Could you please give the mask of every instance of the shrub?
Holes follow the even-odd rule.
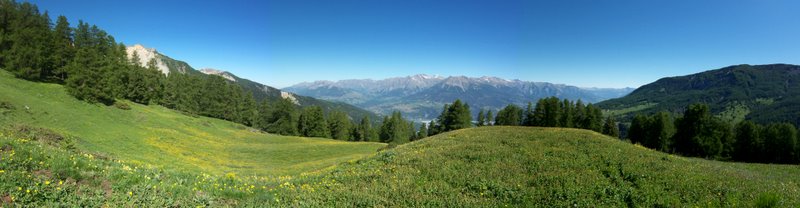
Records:
[[[116,102],[112,105],[115,107],[119,109],[126,110],[130,110],[131,108],[127,103],[121,102]]]

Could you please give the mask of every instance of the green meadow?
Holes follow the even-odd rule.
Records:
[[[82,150],[126,161],[170,169],[215,174],[231,173],[250,176],[275,176],[292,175],[324,168],[341,162],[360,158],[374,153],[385,144],[361,142],[357,143],[336,141],[328,139],[295,137],[265,134],[242,125],[222,120],[188,115],[156,105],[147,106],[125,101],[120,101],[130,106],[131,110],[125,110],[114,107],[87,103],[69,96],[62,85],[31,82],[17,79],[5,71],[0,71],[0,101],[10,107],[0,110],[0,124],[6,128],[25,126],[46,128],[75,139],[77,147]]]

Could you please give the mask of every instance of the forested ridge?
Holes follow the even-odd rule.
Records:
[[[47,12],[41,13],[35,5],[27,2],[18,3],[10,0],[0,0],[0,66],[20,78],[33,81],[58,83],[64,85],[69,93],[78,99],[88,102],[114,106],[124,109],[129,108],[123,103],[114,102],[119,99],[126,99],[137,103],[160,105],[190,114],[223,119],[258,128],[272,133],[309,136],[296,129],[308,128],[297,122],[302,111],[307,111],[288,100],[271,101],[263,98],[258,103],[254,97],[254,89],[246,89],[219,76],[196,73],[171,73],[167,76],[158,70],[154,58],[145,66],[139,65],[139,57],[135,54],[128,58],[125,45],[116,41],[113,36],[96,26],[80,20],[73,28],[65,16],[58,16],[54,24]],[[344,137],[342,132],[351,132],[350,128],[357,118],[342,117],[344,110],[352,110],[343,105],[333,109],[334,104],[328,103],[325,107],[332,121],[316,120],[314,121],[335,125],[325,129],[333,132],[313,136],[334,136],[338,139],[363,140],[367,139]],[[304,102],[324,104],[314,100],[304,99]],[[312,110],[321,106],[312,105]],[[246,79],[250,85],[254,83]]]
[[[766,124],[774,122],[788,122],[800,127],[800,99],[800,66],[787,64],[770,64],[768,65],[736,65],[689,75],[663,78],[639,88],[626,96],[601,102],[596,105],[602,108],[616,113],[619,119],[629,123],[637,113],[646,114],[652,114],[663,111],[675,114],[681,114],[688,105],[695,103],[704,103],[709,105],[712,114],[722,117],[730,123],[735,124],[743,120],[750,120],[757,123]]]

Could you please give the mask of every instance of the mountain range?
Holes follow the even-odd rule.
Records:
[[[649,114],[661,111],[671,112],[677,114],[682,113],[686,106],[693,103],[704,103],[709,105],[713,113],[720,117],[733,123],[746,119],[760,123],[781,122],[788,122],[800,126],[800,79],[800,66],[785,64],[771,64],[767,65],[736,65],[689,75],[663,78],[639,88],[628,95],[620,98],[599,102],[598,106],[619,117],[623,121],[629,121],[632,116],[638,113]]]
[[[524,105],[528,102],[534,102],[541,98],[555,96],[563,99],[580,100],[592,103],[623,96],[632,91],[632,88],[613,89],[601,88],[583,88],[561,84],[515,80],[509,80],[490,76],[479,77],[453,76],[445,77],[434,75],[419,74],[411,76],[390,78],[381,80],[363,79],[355,79],[335,81],[318,81],[301,83],[282,89],[290,92],[322,99],[345,102],[377,113],[386,115],[394,111],[400,111],[407,117],[414,120],[430,120],[439,115],[445,103],[451,103],[457,99],[467,102],[472,108],[473,114],[477,114],[478,109],[484,109],[496,111],[508,104]]]
[[[357,120],[365,116],[370,116],[373,120],[378,120],[378,116],[374,113],[346,103],[322,100],[311,97],[299,95],[281,90],[276,88],[239,77],[229,72],[222,70],[207,68],[197,70],[185,62],[173,59],[160,53],[156,49],[148,48],[138,44],[127,47],[128,56],[132,56],[135,52],[140,59],[140,64],[144,66],[152,60],[155,62],[156,68],[167,76],[171,73],[176,73],[189,74],[201,76],[220,76],[242,87],[243,89],[252,93],[256,101],[268,100],[273,101],[284,98],[288,98],[299,106],[310,106],[314,105],[322,107],[326,112],[336,109],[344,111],[350,117]]]

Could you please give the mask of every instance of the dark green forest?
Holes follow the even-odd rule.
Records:
[[[678,115],[683,112],[688,105],[695,103],[704,103],[709,105],[711,114],[722,116],[733,125],[742,120],[750,120],[757,123],[766,124],[777,122],[785,122],[800,126],[800,94],[800,66],[784,64],[771,64],[769,65],[736,65],[684,76],[662,78],[654,82],[638,88],[628,95],[621,98],[612,99],[596,104],[603,109],[618,112],[617,116],[621,121],[630,122],[637,113],[646,114],[652,114],[663,111]]]
[[[800,146],[798,142],[796,126],[789,123],[772,123],[765,125],[758,124],[748,120],[743,121],[733,126],[719,118],[712,115],[709,106],[705,104],[693,104],[688,106],[681,117],[673,118],[671,113],[661,112],[648,116],[637,114],[632,121],[627,138],[633,143],[638,143],[650,148],[669,153],[675,153],[687,156],[702,157],[711,159],[748,162],[797,164],[800,160]]]

